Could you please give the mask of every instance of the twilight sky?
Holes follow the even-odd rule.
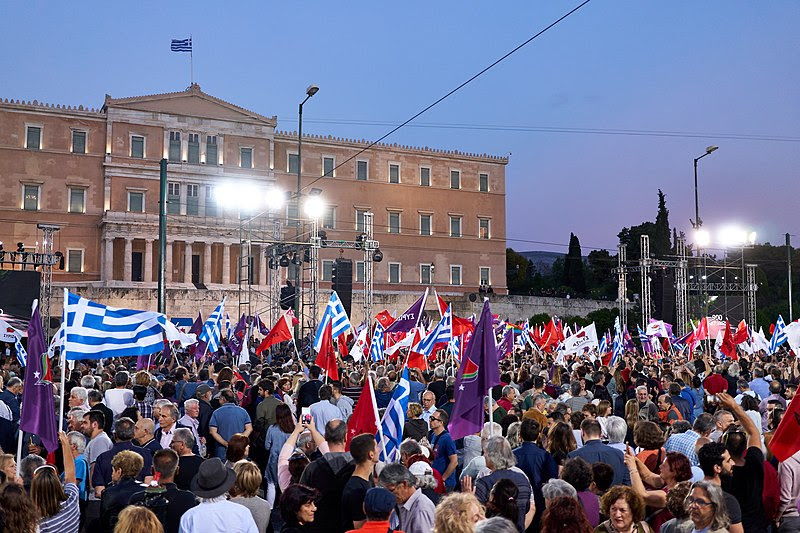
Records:
[[[669,0],[592,0],[589,4],[385,141],[510,156],[506,174],[508,245],[516,249],[565,251],[571,230],[579,236],[585,253],[595,247],[615,247],[619,228],[655,218],[658,187],[665,191],[672,225],[687,231],[694,213],[692,160],[713,143],[721,148],[700,162],[700,213],[709,231],[737,222],[757,232],[759,241],[782,245],[785,232],[800,235],[800,14],[796,0]],[[100,107],[105,92],[117,97],[183,90],[189,83],[189,55],[169,52],[170,39],[194,36],[194,76],[205,92],[266,115],[278,115],[280,130],[296,130],[296,108],[310,82],[321,90],[304,108],[304,130],[368,140],[381,136],[573,8],[581,1],[433,2],[266,2],[245,2],[6,2],[0,10],[0,97]]]

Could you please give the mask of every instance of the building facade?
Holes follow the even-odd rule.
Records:
[[[5,100],[0,101],[0,211],[4,226],[0,236],[7,251],[21,241],[28,252],[41,246],[37,223],[59,224],[54,247],[65,255],[65,269],[54,271],[54,284],[139,289],[155,287],[158,277],[159,160],[168,159],[166,277],[169,288],[234,289],[242,276],[239,266],[241,219],[279,240],[295,241],[297,211],[291,202],[278,210],[255,216],[263,210],[260,195],[297,189],[297,134],[277,131],[277,117],[258,114],[209,95],[195,83],[185,91],[127,98],[106,97],[100,110]],[[302,143],[302,188],[317,188],[326,206],[318,224],[329,240],[353,241],[363,231],[364,213],[373,212],[374,235],[385,258],[374,266],[374,290],[419,292],[432,283],[454,293],[474,293],[482,282],[500,293],[506,292],[505,251],[505,158],[380,143],[360,153],[369,143],[307,134]],[[353,289],[357,292],[364,277],[363,253],[332,247],[320,250],[319,276],[321,290],[328,289],[333,261],[338,257],[353,259]],[[292,266],[268,273],[267,243],[255,242],[248,276],[253,286],[266,290],[269,283],[293,278]],[[236,197],[220,197],[227,184],[244,184],[250,187]]]

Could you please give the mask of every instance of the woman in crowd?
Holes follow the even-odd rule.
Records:
[[[316,502],[319,497],[319,492],[314,488],[299,484],[292,484],[281,495],[280,503],[281,513],[287,525],[282,529],[283,533],[302,533],[311,530],[314,521],[316,510]]]
[[[631,486],[639,496],[643,498],[647,507],[653,510],[648,521],[654,530],[658,531],[661,525],[673,517],[666,507],[667,494],[677,483],[690,480],[692,476],[691,466],[687,457],[681,453],[673,452],[667,453],[660,469],[660,474],[656,475],[649,470],[644,463],[627,451],[624,458],[631,477]],[[647,490],[645,484],[655,489]]]
[[[403,440],[410,438],[419,441],[428,435],[428,425],[426,421],[420,418],[423,412],[422,406],[418,403],[414,402],[410,402],[408,405],[407,414],[408,418],[403,429]]]
[[[292,379],[285,377],[278,379],[276,395],[290,408],[290,412],[295,412],[295,405],[292,397],[293,389],[293,384]]]
[[[542,520],[541,533],[592,533],[593,529],[586,517],[584,510],[580,503],[574,498],[561,496],[550,500],[542,516]]]
[[[625,403],[624,414],[624,418],[627,424],[627,433],[625,443],[629,446],[636,446],[635,441],[635,428],[639,419],[639,407],[638,402],[635,398],[629,400]]]
[[[266,498],[270,505],[274,505],[278,484],[278,460],[281,450],[289,437],[295,429],[296,425],[290,408],[287,405],[281,404],[275,407],[276,423],[272,425],[268,428],[265,440],[265,449],[268,455],[266,474],[267,487]]]
[[[592,480],[592,469],[588,462],[579,457],[575,457],[566,461],[561,473],[560,478],[567,482],[575,488],[577,492],[577,496],[585,512],[585,516],[592,529],[600,523],[599,506],[599,499],[597,495],[589,490]]]
[[[691,387],[690,391],[694,398],[694,414],[695,418],[704,412],[704,405],[705,391],[703,387],[702,380],[697,376],[693,376],[690,381],[691,383]]]
[[[123,510],[119,515],[116,525],[113,531],[115,533],[163,533],[164,529],[161,523],[153,512],[145,507],[136,505],[130,505]]]
[[[303,470],[308,463],[310,462],[307,455],[301,451],[294,451],[299,437],[305,426],[298,423],[281,449],[278,460],[278,486],[281,491],[285,490],[290,484],[298,483]],[[313,417],[307,427],[320,453],[324,454],[329,452],[328,444],[317,430],[316,429]]]
[[[666,509],[675,517],[663,523],[658,533],[678,533],[684,529],[689,521],[689,513],[685,501],[691,489],[692,483],[688,481],[677,483],[667,495],[666,504]]]
[[[21,484],[22,482],[21,478],[17,475],[16,468],[16,463],[14,455],[10,454],[0,454],[0,470],[5,474],[6,478],[9,482],[13,482],[17,480],[16,482]]]
[[[75,471],[75,465],[71,447],[66,433],[60,431],[59,439],[63,453],[64,473],[64,485],[62,485],[55,468],[50,465],[44,465],[36,468],[31,484],[31,497],[33,501],[35,510],[41,517],[39,528],[39,533],[78,533],[80,520],[79,493]]]
[[[547,450],[552,456],[560,470],[567,458],[569,453],[577,448],[577,444],[571,428],[566,422],[559,422],[552,426],[548,433],[547,440]]]
[[[634,442],[639,450],[636,457],[643,462],[648,469],[652,471],[656,471],[663,460],[666,453],[663,447],[665,440],[663,433],[656,423],[649,421],[638,421],[634,430]]]
[[[601,513],[609,518],[594,529],[594,533],[652,533],[652,528],[644,521],[645,515],[645,507],[644,500],[630,487],[622,485],[616,485],[603,495],[601,502]]]
[[[257,465],[251,461],[241,460],[234,464],[233,469],[236,475],[236,480],[233,486],[229,491],[230,501],[234,502],[247,507],[253,517],[259,532],[263,533],[266,531],[272,509],[271,505],[265,500],[257,496],[258,489],[260,488],[263,478]]]
[[[521,435],[520,437],[521,422],[516,421],[509,425],[507,430],[506,437],[512,449],[512,450],[521,446],[522,442]]]
[[[4,527],[4,531],[19,533],[38,533],[37,522],[39,515],[36,508],[31,499],[25,491],[21,483],[5,483],[0,488],[0,524]]]
[[[472,493],[460,493],[456,492],[449,495],[442,499],[436,507],[433,533],[473,533],[476,523],[484,519],[484,510],[476,498]]]
[[[239,433],[235,433],[228,442],[228,445],[226,451],[226,459],[225,466],[232,468],[235,463],[243,459],[246,459],[249,455],[249,438],[243,434]]]
[[[517,485],[512,481],[508,479],[502,479],[495,483],[491,490],[486,506],[486,517],[500,516],[513,521],[517,520],[518,511],[516,502],[519,492]]]
[[[718,485],[704,481],[693,483],[689,496],[685,499],[690,518],[694,527],[693,531],[708,533],[727,533],[730,522],[722,490]]]

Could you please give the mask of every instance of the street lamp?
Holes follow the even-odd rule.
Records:
[[[702,226],[702,222],[699,216],[698,189],[698,180],[697,165],[699,160],[717,150],[718,146],[711,145],[706,148],[706,152],[693,160],[694,164],[694,182],[695,204],[695,221],[692,223],[696,230]]]

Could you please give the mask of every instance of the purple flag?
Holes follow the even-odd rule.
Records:
[[[266,336],[269,332],[269,328],[264,324],[260,317],[258,313],[256,313],[255,318],[255,319],[259,332],[262,336]]]
[[[455,394],[456,400],[449,423],[449,432],[454,440],[477,433],[482,429],[484,421],[484,398],[491,387],[500,384],[499,368],[497,362],[497,350],[493,333],[492,316],[488,301],[485,301],[482,313],[471,340],[462,358],[457,379],[455,383]]]
[[[391,324],[385,331],[385,333],[390,333],[407,332],[419,325],[420,317],[424,308],[426,299],[428,294],[428,289],[426,289],[424,294]]]
[[[499,346],[498,345],[497,360],[498,362],[505,358],[509,354],[513,354],[514,340],[514,332],[513,328],[508,328],[503,337]]]
[[[247,322],[246,317],[243,313],[234,330],[233,335],[229,343],[229,347],[233,355],[239,355],[245,342],[245,337],[247,333]]]
[[[28,357],[25,372],[23,395],[20,422],[20,430],[38,435],[48,452],[52,452],[59,448],[52,383],[48,379],[50,375],[47,354],[48,350],[41,324],[41,319],[38,306],[34,310],[28,326]]]
[[[199,336],[202,330],[204,324],[201,312],[198,312],[198,316],[189,330],[189,333]],[[193,353],[197,359],[201,358],[206,348],[207,343],[199,340],[196,344],[190,347],[190,354],[193,349]]]

